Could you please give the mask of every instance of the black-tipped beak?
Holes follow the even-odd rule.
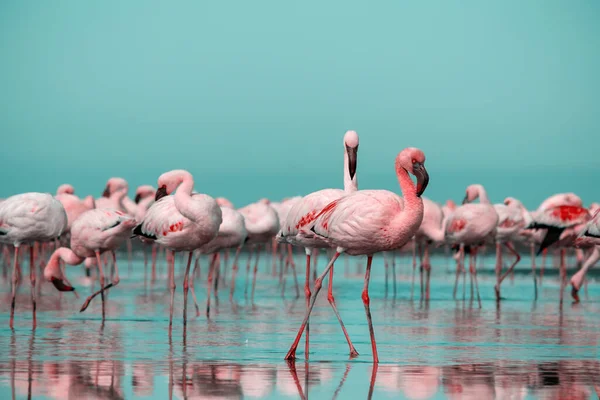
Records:
[[[469,202],[468,199],[468,195],[465,195],[465,196],[462,202],[463,205],[468,203]]]
[[[157,201],[166,196],[167,196],[168,193],[167,192],[166,186],[162,185],[157,191],[155,197],[155,201]]]
[[[348,157],[348,166],[350,179],[353,179],[356,173],[357,163],[357,156],[358,146],[354,147],[355,148],[347,146],[346,145],[346,149]]]
[[[134,201],[136,204],[140,204],[139,203],[141,199],[141,194],[136,194],[135,199],[134,197]]]
[[[102,197],[106,197],[106,198],[110,197],[110,189],[109,185],[107,185],[104,190],[102,194]]]
[[[66,284],[63,280],[53,277],[52,276],[51,281],[56,289],[62,292],[72,291],[76,290],[71,286]]]
[[[419,198],[423,194],[425,190],[428,185],[429,180],[429,176],[427,171],[423,164],[413,164],[413,172],[417,180],[417,185],[416,194]]]

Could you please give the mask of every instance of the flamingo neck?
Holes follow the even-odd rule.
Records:
[[[392,224],[394,228],[394,232],[398,237],[393,241],[399,243],[394,243],[398,247],[404,245],[417,231],[422,221],[424,209],[422,199],[416,195],[416,186],[413,182],[408,173],[403,167],[397,164],[396,171],[404,202],[404,209],[397,215]]]
[[[581,286],[588,270],[590,268],[600,259],[600,251],[597,246],[594,246],[592,252],[585,261],[581,268],[572,278],[572,284],[579,289]]]
[[[62,247],[55,250],[51,256],[44,270],[44,275],[49,281],[52,276],[60,275],[60,269],[59,260],[63,261],[69,265],[79,265],[84,261],[84,257],[80,257],[76,254],[69,248]]]
[[[344,193],[350,193],[358,191],[357,173],[355,171],[354,177],[350,179],[349,164],[349,160],[348,155],[346,151],[344,151]]]
[[[177,189],[174,198],[175,205],[179,212],[187,218],[195,221],[195,213],[192,202],[192,198],[191,198],[194,185],[193,177],[188,173],[182,173],[182,182]]]
[[[481,204],[491,204],[486,191],[483,186],[479,185],[477,185],[478,197],[480,201]]]

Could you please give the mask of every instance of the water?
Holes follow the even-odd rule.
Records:
[[[188,325],[184,336],[182,321],[182,280],[179,275],[172,338],[168,334],[169,291],[166,287],[164,262],[159,265],[159,278],[155,284],[145,283],[141,253],[136,255],[131,275],[128,271],[126,254],[119,254],[122,281],[108,296],[106,323],[101,325],[99,296],[85,313],[77,312],[91,288],[78,267],[68,267],[68,273],[82,297],[76,300],[72,293],[58,294],[51,285],[44,283],[38,305],[38,329],[32,333],[28,284],[20,285],[14,331],[9,330],[10,284],[4,279],[0,285],[0,398],[36,398],[243,398],[437,398],[596,398],[600,385],[600,363],[599,354],[600,290],[591,276],[588,294],[579,305],[573,305],[567,296],[561,309],[558,300],[558,283],[555,269],[546,270],[538,301],[534,302],[528,259],[524,259],[513,280],[506,279],[502,294],[506,299],[496,308],[490,258],[479,274],[482,308],[470,300],[468,286],[465,301],[452,299],[454,276],[450,262],[434,256],[430,304],[419,302],[418,275],[411,300],[412,271],[406,259],[400,260],[396,299],[390,284],[386,297],[383,260],[375,258],[370,290],[372,313],[381,364],[373,370],[369,336],[361,294],[364,275],[355,273],[362,258],[351,259],[347,270],[342,260],[336,267],[334,291],[338,308],[360,356],[349,361],[348,349],[339,326],[327,302],[325,286],[311,318],[311,363],[305,363],[302,340],[295,365],[282,360],[301,322],[305,306],[302,286],[297,300],[290,276],[285,295],[282,299],[277,280],[269,275],[270,261],[261,263],[254,304],[244,297],[245,267],[242,261],[234,306],[228,302],[229,286],[220,286],[218,304],[212,303],[210,321],[204,315],[206,264],[196,286],[202,316],[196,317],[192,302],[188,310]],[[303,268],[299,268],[301,286],[303,281]]]

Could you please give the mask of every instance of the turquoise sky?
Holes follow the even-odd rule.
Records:
[[[100,195],[108,177],[123,176],[133,186],[155,182],[160,172],[183,167],[194,174],[198,191],[230,197],[238,206],[264,196],[274,199],[342,185],[342,136],[346,129],[356,129],[361,137],[358,174],[360,187],[398,190],[392,166],[395,154],[408,145],[424,149],[431,180],[426,196],[439,200],[462,198],[467,183],[484,183],[495,202],[514,195],[532,207],[551,193],[570,190],[579,193],[587,203],[600,200],[598,181],[600,132],[600,3],[593,1],[326,1],[80,1],[27,2],[6,0],[0,3],[0,67],[1,197],[24,191],[53,191],[60,183],[71,182],[80,194]]]

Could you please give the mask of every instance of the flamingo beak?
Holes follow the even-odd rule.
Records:
[[[75,289],[71,286],[65,283],[62,279],[57,279],[59,278],[52,277],[51,280],[56,289],[62,292],[70,291],[74,291]]]
[[[136,204],[140,204],[139,203],[141,199],[141,194],[137,193],[139,194],[136,194],[134,201]]]
[[[469,203],[468,196],[469,195],[465,195],[465,196],[462,202],[463,205]]]
[[[427,171],[423,164],[415,163],[413,166],[413,173],[417,179],[417,185],[416,194],[419,198],[423,194],[425,190],[428,185],[429,180],[429,176]]]
[[[357,156],[358,146],[354,147],[352,147],[346,146],[346,150],[348,157],[348,163],[349,173],[350,179],[353,179],[356,173],[357,163]]]
[[[573,298],[575,303],[579,303],[580,301],[580,299],[578,293],[579,290],[573,286],[572,289],[571,293],[572,297]]]
[[[109,185],[107,185],[104,190],[102,194],[102,197],[106,197],[106,198],[110,197],[110,189]]]
[[[162,185],[157,191],[155,197],[155,201],[157,201],[164,197],[168,195],[167,190],[165,185]]]

